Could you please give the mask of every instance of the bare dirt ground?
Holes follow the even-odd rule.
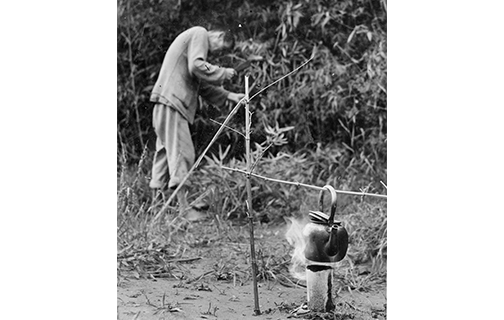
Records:
[[[355,266],[346,262],[347,256],[334,271],[334,283],[337,293],[335,300],[336,309],[333,313],[321,314],[296,312],[306,301],[306,289],[303,282],[294,279],[288,272],[290,247],[284,237],[286,225],[272,227],[268,225],[256,226],[255,234],[258,265],[258,287],[261,316],[254,315],[254,298],[250,267],[250,251],[247,225],[233,227],[206,222],[200,222],[189,225],[188,229],[179,231],[167,247],[177,251],[176,258],[167,262],[166,272],[143,274],[133,271],[118,272],[117,301],[118,319],[287,319],[291,318],[310,319],[386,319],[386,277],[370,278],[369,266],[363,265]],[[353,276],[353,282],[344,279]]]

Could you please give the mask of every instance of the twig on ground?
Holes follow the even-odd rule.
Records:
[[[364,312],[364,311],[356,307],[349,303],[350,302],[345,301],[345,303],[353,309],[360,312]]]
[[[214,270],[210,270],[212,271],[208,271],[194,278],[190,279],[186,281],[186,284],[190,284],[191,283],[199,280],[205,276],[215,272]]]
[[[279,275],[278,277],[277,275],[277,281],[282,285],[286,287],[292,288],[293,287],[301,287],[306,288],[306,285],[302,283],[298,282],[300,281],[296,282],[292,281],[289,277],[283,275]]]
[[[201,257],[194,257],[194,258],[178,259],[169,260],[165,261],[168,263],[183,262],[190,262],[201,259]]]

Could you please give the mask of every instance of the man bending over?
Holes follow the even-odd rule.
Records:
[[[153,190],[153,202],[166,189],[176,189],[195,161],[195,151],[188,125],[193,123],[198,105],[198,95],[213,105],[223,105],[227,99],[236,103],[245,96],[241,93],[229,92],[221,86],[223,81],[231,79],[236,73],[235,69],[216,66],[207,62],[208,52],[217,53],[225,49],[231,49],[234,45],[234,38],[224,30],[207,30],[202,27],[193,27],[179,34],[169,48],[164,58],[159,75],[151,94],[150,101],[155,103],[153,114],[153,125],[157,137],[150,186]],[[186,193],[188,189],[184,185],[177,194],[180,213],[185,211],[188,218],[200,216],[196,210],[201,208],[188,208]]]

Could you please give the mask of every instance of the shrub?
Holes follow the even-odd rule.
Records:
[[[137,162],[145,145],[153,146],[154,140],[151,125],[152,106],[149,100],[150,91],[156,79],[165,53],[172,40],[184,29],[197,24],[209,28],[219,22],[227,24],[238,35],[236,52],[211,60],[215,63],[234,66],[251,54],[263,56],[263,61],[254,62],[249,70],[254,89],[262,88],[298,66],[315,52],[314,60],[298,72],[275,85],[253,100],[254,116],[252,139],[260,144],[266,137],[261,128],[265,124],[296,128],[286,135],[289,141],[287,151],[294,152],[301,149],[316,150],[318,143],[337,146],[338,150],[344,149],[356,161],[362,161],[374,171],[383,173],[386,163],[386,7],[384,2],[376,0],[314,1],[239,1],[195,0],[189,1],[119,0],[118,5],[118,149],[125,148],[129,159]],[[208,133],[215,132],[218,126],[211,118],[218,122],[226,116],[232,106],[218,110],[204,103],[192,128],[194,140],[199,152],[206,146]],[[236,133],[229,131],[218,140],[213,152],[217,152],[219,145],[231,145],[230,156],[240,156],[243,152]],[[225,85],[228,89],[243,92],[244,84],[243,73],[234,82]],[[231,125],[239,128],[243,127],[243,116],[238,115]],[[269,152],[276,152],[279,148],[272,148]]]

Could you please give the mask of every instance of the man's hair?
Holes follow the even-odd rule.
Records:
[[[224,34],[224,41],[227,45],[227,47],[231,50],[234,48],[235,44],[235,38],[234,34],[231,29],[221,26],[216,26],[212,28],[211,27],[211,31],[218,32],[223,32]]]

